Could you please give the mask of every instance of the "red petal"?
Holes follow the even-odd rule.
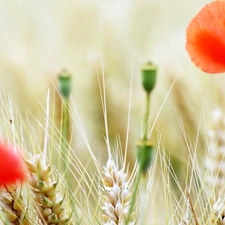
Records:
[[[14,184],[18,181],[24,181],[26,177],[25,173],[25,169],[23,161],[19,153],[16,151],[11,147],[5,144],[1,143],[0,144],[0,185],[5,185]]]
[[[187,29],[186,33],[186,37],[187,41],[186,44],[186,48],[191,58],[195,65],[204,71],[210,73],[218,73],[225,72],[225,1],[214,1],[214,2],[207,4],[197,15],[190,23]]]

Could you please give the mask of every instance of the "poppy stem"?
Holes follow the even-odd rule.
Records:
[[[146,91],[146,111],[144,119],[144,130],[143,141],[147,141],[148,139],[149,123],[150,107],[150,93],[147,93]]]
[[[61,158],[63,162],[63,168],[66,178],[67,176],[68,167],[69,161],[69,144],[68,146],[69,140],[70,123],[69,116],[69,100],[71,89],[71,77],[69,73],[65,71],[63,71],[59,76],[59,89],[62,96],[62,119],[61,138]]]
[[[140,169],[138,169],[138,171],[137,176],[135,180],[134,189],[132,194],[132,198],[130,204],[129,210],[126,219],[125,217],[125,221],[124,225],[128,225],[131,219],[131,218],[133,211],[136,201],[136,200],[138,193],[139,185],[141,181],[142,173]]]

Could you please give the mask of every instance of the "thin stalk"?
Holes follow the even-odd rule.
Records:
[[[137,194],[140,182],[141,182],[142,173],[139,168],[137,176],[135,181],[134,190],[132,194],[132,198],[130,203],[130,207],[126,218],[125,217],[125,221],[124,225],[128,225],[128,224],[130,221],[134,207],[136,202]]]
[[[63,99],[63,108],[62,112],[63,116],[62,121],[62,132],[61,149],[61,155],[63,163],[63,168],[65,172],[65,174],[67,174],[69,159],[69,149],[68,151],[69,135],[69,103],[68,99]]]
[[[146,91],[146,113],[144,119],[144,132],[143,141],[147,141],[148,139],[148,132],[149,128],[148,130],[148,124],[150,123],[148,123],[150,111],[150,93],[147,93]]]
[[[60,156],[63,162],[62,163],[66,181],[69,186],[69,180],[70,182],[69,175],[66,173],[68,172],[69,160],[69,144],[68,146],[69,140],[69,131],[70,127],[69,120],[69,99],[71,91],[71,77],[69,73],[67,71],[63,70],[59,75],[58,81],[59,89],[62,99],[62,117],[61,144],[61,154]]]
[[[146,192],[147,186],[147,178],[146,173],[142,173],[142,180],[140,186],[141,184],[140,189],[140,194],[141,192],[140,199],[140,212],[143,212],[140,215],[140,225],[144,225],[145,223],[146,207],[146,196],[147,190]]]

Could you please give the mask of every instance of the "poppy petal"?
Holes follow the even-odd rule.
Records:
[[[186,34],[186,48],[194,64],[205,72],[210,73],[220,73],[225,72],[225,1],[215,1],[206,5],[193,19],[190,23],[187,29]]]
[[[25,173],[25,169],[23,161],[19,153],[16,151],[13,148],[6,144],[2,143],[0,143],[0,185],[7,185],[14,184],[18,181],[24,181],[26,177]]]

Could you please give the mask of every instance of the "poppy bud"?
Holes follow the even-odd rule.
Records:
[[[59,75],[58,81],[59,83],[59,90],[62,95],[63,98],[68,99],[71,91],[71,77],[69,73],[65,71],[62,71]]]
[[[149,93],[152,91],[155,85],[156,81],[157,74],[157,70],[156,66],[151,63],[149,63],[145,64],[141,69],[142,77],[142,84],[146,92]]]
[[[145,173],[148,169],[151,163],[153,155],[153,151],[154,149],[153,144],[149,141],[139,141],[137,145],[137,157],[139,165],[140,171],[143,173]]]

